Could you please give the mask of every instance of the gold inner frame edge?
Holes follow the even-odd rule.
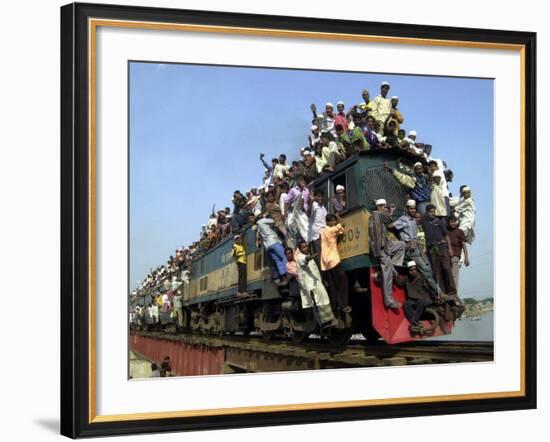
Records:
[[[97,423],[140,420],[241,414],[356,407],[407,404],[448,401],[475,400],[520,397],[525,396],[525,227],[525,106],[526,93],[525,88],[525,45],[451,40],[412,38],[351,34],[331,33],[272,29],[148,22],[89,18],[88,22],[89,48],[88,60],[89,66],[88,77],[89,97],[89,233],[89,362],[89,423]],[[96,226],[96,132],[96,31],[99,26],[108,27],[230,34],[353,41],[380,43],[489,49],[519,51],[520,55],[520,175],[521,201],[520,252],[520,391],[515,391],[395,398],[260,406],[156,412],[104,415],[96,415],[96,333],[95,310],[96,238],[95,234]]]

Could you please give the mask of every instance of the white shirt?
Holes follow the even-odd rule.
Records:
[[[285,199],[287,195],[287,193],[281,193],[280,199],[279,202],[279,206],[281,210],[282,215],[284,216],[285,214]]]
[[[308,241],[309,242],[319,239],[321,229],[326,226],[326,221],[327,209],[314,201],[312,205],[311,213],[309,218]]]
[[[449,197],[449,193],[448,186],[444,173],[445,167],[442,160],[440,159],[435,159],[431,157],[427,159],[429,160],[427,161],[434,161],[438,164],[438,169],[441,173],[441,183],[444,195],[444,196]]]

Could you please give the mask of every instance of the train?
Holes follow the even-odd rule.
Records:
[[[360,334],[369,341],[381,341],[390,344],[422,339],[427,337],[451,333],[454,321],[448,306],[441,305],[428,309],[423,320],[425,335],[412,335],[403,312],[386,309],[383,304],[379,263],[369,253],[368,221],[376,200],[382,197],[395,206],[395,216],[402,215],[409,196],[405,188],[384,168],[385,164],[404,173],[412,175],[414,162],[426,164],[425,160],[406,151],[397,148],[361,152],[340,163],[333,172],[322,175],[309,185],[311,190],[322,190],[328,213],[333,213],[332,203],[337,184],[346,188],[347,208],[339,214],[345,224],[345,232],[338,245],[342,265],[348,278],[351,312],[341,319],[339,327],[322,328],[314,309],[302,310],[299,296],[292,296],[273,281],[266,251],[257,245],[255,232],[249,227],[241,232],[247,256],[247,297],[237,296],[237,266],[231,253],[234,239],[231,234],[192,263],[188,282],[183,283],[183,332],[223,335],[259,333],[268,340],[278,336],[301,342],[313,335],[339,345],[345,345],[353,335]],[[173,317],[167,312],[161,313],[160,325],[169,330],[178,331]],[[402,284],[393,284],[393,297],[402,303],[406,297]],[[152,328],[151,319],[135,318],[131,328]],[[150,292],[135,299],[130,307],[148,304],[151,299]]]

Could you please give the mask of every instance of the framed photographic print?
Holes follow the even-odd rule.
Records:
[[[61,304],[61,434],[72,437],[275,425],[536,408],[536,245],[535,33],[74,3],[61,7],[61,147],[62,151]]]

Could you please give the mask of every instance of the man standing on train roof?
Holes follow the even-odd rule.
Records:
[[[264,216],[257,221],[255,227],[257,231],[257,236],[267,253],[270,259],[270,265],[275,282],[280,285],[285,285],[288,283],[287,276],[287,260],[283,244],[277,233],[274,220],[267,216]]]
[[[437,169],[432,175],[433,182],[432,187],[430,199],[430,203],[435,207],[435,212],[436,216],[442,218],[446,218],[448,215],[447,207],[448,197],[446,197],[444,187],[443,189],[442,177],[443,173]]]
[[[396,180],[402,185],[408,189],[411,197],[416,203],[416,210],[422,214],[424,214],[426,210],[426,206],[430,203],[431,195],[431,186],[426,176],[423,171],[424,168],[421,162],[416,162],[413,167],[414,172],[414,176],[403,173],[391,167],[385,161],[384,165],[385,169],[390,171]]]
[[[387,81],[383,81],[380,86],[380,95],[375,98],[373,102],[373,108],[370,113],[375,119],[380,127],[383,128],[386,118],[390,115],[392,107],[391,100],[387,96],[390,86]]]
[[[461,186],[460,191],[461,195],[455,209],[455,213],[459,222],[458,228],[463,231],[468,244],[472,244],[475,237],[475,226],[476,210],[474,202],[471,195],[471,189],[467,186]]]
[[[335,116],[334,117],[334,123],[335,127],[340,124],[344,129],[346,132],[348,129],[348,124],[349,124],[347,116],[344,110],[345,108],[345,103],[341,101],[339,101],[336,106],[337,106],[337,112]]]
[[[314,149],[315,145],[319,140],[320,142],[320,130],[318,126],[317,125],[313,125],[312,127],[311,125],[310,133],[308,137],[309,145],[310,149]]]
[[[368,150],[374,150],[379,148],[380,144],[378,136],[376,132],[376,119],[372,116],[368,116],[366,119],[367,124],[363,128],[363,133],[365,137],[366,141],[368,145]]]
[[[405,253],[405,243],[402,241],[389,240],[387,236],[388,233],[387,228],[393,228],[392,218],[393,208],[387,211],[387,204],[385,199],[379,199],[375,201],[376,210],[372,212],[368,222],[368,228],[370,243],[370,252],[380,263],[382,275],[382,283],[383,299],[385,307],[397,310],[401,307],[401,303],[395,300],[393,296],[393,277],[396,272],[394,266],[402,266]]]
[[[290,168],[286,163],[286,155],[284,154],[280,154],[278,158],[278,160],[277,164],[275,164],[273,171],[273,178],[276,180],[280,180],[284,179],[285,176],[287,176]],[[270,184],[272,183],[268,183],[268,185]]]
[[[422,256],[417,235],[416,208],[416,200],[408,200],[406,204],[406,210],[404,214],[393,223],[394,228],[397,230],[400,238],[405,244],[406,249],[405,256],[408,261],[415,261],[416,267],[424,277],[434,293],[439,294],[441,291],[435,280],[429,264]]]
[[[246,212],[247,198],[238,190],[236,190],[233,195],[232,201],[234,205],[233,214],[231,218],[232,228],[232,232],[238,232],[243,225],[245,224],[246,220]]]
[[[404,122],[404,118],[402,114],[398,108],[397,107],[399,100],[398,96],[392,96],[391,99],[391,107],[389,117],[390,115],[390,121],[395,121],[396,123],[396,128],[397,132],[400,128],[400,125]]]
[[[328,101],[325,106],[325,110],[322,115],[318,115],[316,111],[316,104],[311,104],[310,108],[312,112],[313,116],[312,122],[315,126],[319,127],[321,133],[332,132],[334,136],[335,115],[333,113],[334,109],[334,105]]]
[[[238,281],[237,296],[248,296],[247,289],[247,261],[246,252],[243,245],[242,237],[239,235],[235,235],[234,239],[234,243],[232,249],[232,255],[237,263],[238,275]]]
[[[457,295],[456,286],[452,274],[450,254],[451,245],[447,230],[446,221],[436,216],[436,208],[431,204],[427,206],[427,213],[422,219],[421,223],[425,233],[426,239],[426,243],[433,273],[441,288],[447,295]]]
[[[413,334],[422,334],[423,330],[420,320],[426,309],[432,305],[434,300],[439,298],[438,292],[434,291],[421,272],[418,271],[417,262],[411,260],[407,263],[408,275],[405,284],[406,288],[407,298],[403,305],[403,309],[406,316],[410,323],[409,331]]]

